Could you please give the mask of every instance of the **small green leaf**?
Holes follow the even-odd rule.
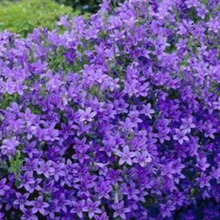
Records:
[[[20,168],[24,160],[23,161],[20,151],[21,150],[17,150],[16,152],[16,156],[10,159],[9,164],[9,171],[13,173],[15,177],[16,179],[20,173]]]

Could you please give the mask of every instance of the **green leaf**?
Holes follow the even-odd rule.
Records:
[[[24,160],[22,158],[21,154],[19,150],[16,151],[16,156],[10,159],[9,164],[9,171],[13,173],[15,177],[16,179],[20,173],[20,168]]]

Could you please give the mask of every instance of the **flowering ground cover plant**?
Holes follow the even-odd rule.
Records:
[[[78,17],[71,19],[63,16],[59,23],[65,30],[62,34],[57,30],[36,29],[25,39],[19,39],[13,33],[4,32],[0,34],[0,182],[0,219],[47,220],[59,220],[86,219],[105,220],[109,219],[154,220],[161,219],[172,220],[214,220],[220,219],[220,89],[220,13],[218,0],[129,0],[113,10],[107,0],[103,3],[100,11],[88,20]]]

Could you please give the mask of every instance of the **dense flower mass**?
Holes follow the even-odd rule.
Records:
[[[45,29],[37,29],[25,39],[19,39],[13,34],[6,32],[0,33],[0,219],[44,220],[71,220],[75,219],[112,220],[156,220],[160,219],[173,220],[216,220],[220,219],[220,77],[220,21],[219,0],[128,0],[113,10],[108,1],[104,1],[99,12],[87,20],[77,16],[72,19],[64,17],[59,22],[57,30],[50,32]]]

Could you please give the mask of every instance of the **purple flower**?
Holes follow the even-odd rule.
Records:
[[[130,183],[132,184],[128,187],[126,186],[123,187],[121,191],[123,195],[126,195],[128,197],[129,201],[132,200],[138,201],[139,199],[139,195],[138,197],[139,193],[139,191],[140,190],[136,189],[136,187],[134,183]]]
[[[132,158],[135,157],[135,153],[134,152],[130,152],[129,146],[127,145],[123,148],[123,152],[119,151],[116,152],[116,156],[117,154],[120,158],[119,161],[119,165],[123,165],[125,163],[129,164],[127,165],[132,165]]]
[[[147,151],[145,151],[141,153],[140,152],[136,152],[136,156],[133,160],[133,162],[138,164],[142,167],[146,166],[148,163],[152,161],[152,159]]]
[[[89,108],[86,108],[86,110],[81,110],[81,109],[79,110],[80,122],[82,122],[86,121],[91,122],[94,117],[96,114],[96,112],[92,112],[92,108],[91,107],[87,107]]]
[[[63,192],[55,201],[54,199],[56,206],[56,211],[60,212],[63,211],[65,213],[67,213],[67,206],[69,203],[69,201],[65,198],[65,194]]]
[[[25,142],[25,146],[22,151],[23,153],[27,153],[30,158],[34,157],[33,156],[38,154],[40,152],[36,149],[37,143],[35,142]]]
[[[16,137],[12,137],[11,139],[7,139],[3,140],[3,145],[1,147],[3,155],[14,155],[16,152],[16,148],[19,144],[19,141],[16,140]]]
[[[102,179],[101,177],[100,180],[95,189],[98,195],[99,200],[100,199],[104,198],[109,199],[110,197],[110,195],[109,195],[112,189],[111,184],[110,186],[110,181],[104,181],[103,177]]]
[[[185,140],[186,142],[189,141],[189,138],[186,136],[187,132],[186,130],[182,130],[176,129],[175,132],[175,136],[174,134],[173,139],[178,141],[180,145],[181,143],[181,146],[184,142]]]
[[[76,56],[75,50],[71,48],[67,53],[64,53],[65,58],[66,58],[69,63],[73,63]]]
[[[33,190],[31,188],[31,184],[34,184],[35,182],[35,181],[32,174],[28,172],[25,172],[24,175],[20,175],[19,178],[21,182],[19,186],[19,188],[20,188],[24,187],[25,189],[25,190],[29,191]]]
[[[25,162],[25,167],[24,165],[22,170],[28,172],[30,172],[30,175],[33,175],[33,172],[36,171],[37,171],[38,161],[38,159],[32,159],[34,160],[26,159]]]
[[[101,215],[102,216],[96,215],[94,216],[95,220],[108,220],[109,219],[106,214],[106,213],[103,212]]]
[[[78,202],[73,201],[72,204],[73,204],[73,208],[71,209],[71,213],[76,213],[80,219],[81,218],[83,217],[84,208],[86,203],[85,200],[80,200],[82,201],[76,201]]]
[[[23,211],[25,210],[25,205],[29,204],[28,203],[27,198],[28,200],[29,195],[30,194],[26,193],[23,195],[19,193],[16,193],[16,198],[17,198],[13,203],[14,205],[19,206],[20,210]]]
[[[211,178],[210,176],[207,176],[203,173],[202,172],[200,177],[196,179],[199,184],[200,188],[206,187],[210,187],[211,186],[209,182]]]
[[[122,176],[121,178],[122,172],[120,169],[116,170],[115,170],[111,168],[110,167],[108,174],[106,178],[113,184],[117,183],[119,181],[123,181]]]
[[[0,220],[4,220],[4,213],[0,212]]]
[[[206,5],[201,4],[203,5],[201,5],[198,7],[196,7],[197,15],[201,17],[203,19],[205,19],[206,15],[208,12],[208,11],[205,6]]]
[[[172,201],[170,200],[168,200],[168,202],[164,204],[161,204],[160,207],[161,214],[163,218],[168,217],[170,218],[172,215],[172,211],[176,210],[175,209],[175,206],[174,206]]]
[[[212,169],[211,177],[216,179],[216,180],[220,179],[220,168],[215,169],[213,166]]]
[[[197,167],[203,171],[206,171],[207,168],[211,166],[210,165],[207,161],[207,158],[203,155],[199,155],[197,160],[196,167]]]
[[[196,127],[194,123],[193,124],[193,119],[190,117],[191,118],[183,119],[182,120],[183,123],[180,128],[181,129],[187,132],[188,133],[190,133],[192,128],[195,128]]]
[[[80,122],[79,125],[73,125],[73,128],[77,130],[77,135],[79,136],[84,133],[89,131],[91,127],[91,125],[89,124],[86,125],[82,122]]]
[[[220,23],[218,19],[216,18],[211,18],[209,22],[208,23],[209,30],[213,31],[214,33],[218,33],[218,32],[220,28]]]
[[[110,1],[108,0],[104,0],[100,5],[100,7],[102,11],[106,11],[110,10]]]
[[[214,127],[213,129],[213,125],[210,123],[206,123],[208,124],[204,125],[205,137],[209,137],[213,139],[215,138],[214,133],[218,132],[217,131]]]
[[[0,196],[4,196],[6,190],[10,189],[11,188],[7,185],[6,184],[7,179],[5,178],[3,179],[1,179],[0,182]]]
[[[39,169],[38,167],[37,172],[38,174],[42,174],[47,178],[49,178],[55,171],[54,167],[52,165],[52,161],[48,160],[50,161],[47,161],[46,163],[43,161],[41,161],[37,164],[39,164]]]
[[[160,142],[161,142],[163,145],[164,141],[168,141],[170,140],[170,136],[168,134],[170,133],[171,129],[168,127],[169,121],[168,119],[164,119],[160,120],[157,124],[157,128],[158,132],[157,137],[158,137]]]
[[[114,216],[114,218],[119,217],[123,219],[126,219],[126,213],[129,213],[130,211],[130,209],[129,208],[125,208],[124,205],[124,201],[121,201],[121,202],[113,204],[112,207],[114,210],[113,218]]]
[[[142,114],[144,114],[151,119],[152,119],[152,116],[150,116],[156,112],[152,109],[151,110],[151,105],[149,102],[146,106],[145,105],[141,111]]]
[[[53,165],[54,171],[53,170],[50,172],[54,172],[54,176],[55,181],[58,181],[60,178],[65,176],[65,164],[61,162],[62,163],[54,163]]]
[[[88,212],[88,215],[90,219],[93,218],[95,214],[100,214],[101,212],[102,211],[98,208],[101,203],[100,201],[93,202],[91,199],[87,199],[86,205],[83,209],[83,211]]]
[[[72,130],[71,132],[72,126],[73,125],[69,125],[61,124],[62,129],[60,133],[60,135],[62,135],[64,139],[68,139],[68,137],[74,134]]]
[[[195,8],[199,5],[199,1],[197,0],[186,0],[185,3],[187,6],[187,8],[195,7]]]
[[[21,217],[21,219],[28,220],[26,219],[31,220],[38,220],[38,217],[35,215],[34,214],[32,210],[33,209],[28,209],[30,210],[26,209],[24,212],[24,213]]]
[[[66,16],[61,16],[59,21],[57,23],[58,25],[63,26],[67,28],[70,26],[68,19],[68,15],[64,15]]]
[[[36,199],[38,200],[28,202],[28,205],[33,207],[31,208],[33,209],[31,209],[33,213],[34,214],[38,212],[39,212],[43,215],[47,214],[46,213],[45,208],[49,207],[49,204],[43,201],[43,197],[41,196],[40,196]]]

